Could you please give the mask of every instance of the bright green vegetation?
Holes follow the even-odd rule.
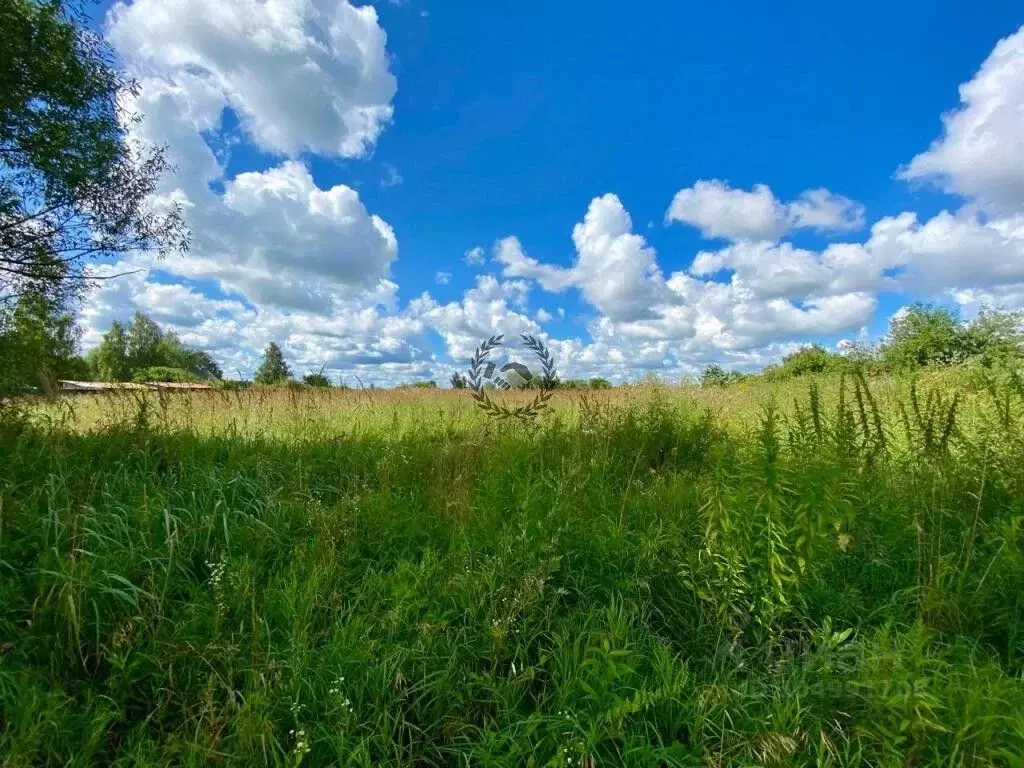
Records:
[[[828,350],[820,345],[809,345],[784,356],[779,363],[766,366],[761,373],[764,379],[777,382],[810,375],[849,373],[865,370],[875,373],[906,373],[922,369],[966,364],[971,367],[988,369],[1019,365],[1024,358],[1024,313],[982,308],[976,317],[967,322],[957,312],[942,306],[917,303],[908,307],[891,319],[887,335],[875,346],[858,343],[849,345],[842,353]],[[709,365],[701,376],[701,384],[723,386],[748,379],[749,375],[727,370],[718,365]]]
[[[284,359],[282,351],[276,343],[271,342],[266,349],[261,364],[256,372],[255,382],[259,384],[277,384],[285,382],[290,379],[291,373]]]
[[[222,378],[220,368],[208,353],[185,346],[173,332],[163,329],[143,312],[136,312],[131,322],[124,326],[116,320],[99,345],[90,352],[87,359],[92,378],[103,381],[168,381],[187,382]]]
[[[119,401],[68,400],[62,407],[5,416],[0,436],[0,760],[5,765],[698,766],[1022,765],[1024,725],[1024,384],[1013,376],[988,384],[945,373],[918,382],[839,380],[692,390],[623,390],[556,397],[558,406],[537,431],[485,423],[461,392],[348,393],[336,390],[217,392],[177,400],[146,395]]]

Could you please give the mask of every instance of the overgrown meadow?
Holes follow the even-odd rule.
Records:
[[[650,388],[581,395],[559,393],[537,428],[486,420],[464,392],[331,392],[274,390],[66,399],[54,404],[6,404],[0,428],[0,765],[629,766],[1023,766],[1024,747],[1024,385],[1018,377],[966,378],[954,371],[915,380],[848,377],[706,389]]]

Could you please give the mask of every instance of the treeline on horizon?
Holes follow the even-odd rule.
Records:
[[[31,294],[9,307],[0,307],[0,394],[11,394],[53,391],[60,379],[113,382],[205,382],[224,387],[242,387],[251,385],[326,388],[350,388],[343,382],[333,383],[324,372],[327,365],[301,376],[294,375],[277,343],[268,343],[252,381],[225,379],[219,365],[207,352],[189,347],[172,331],[164,329],[143,312],[137,312],[129,323],[113,322],[100,344],[84,355],[79,354],[80,332],[71,313],[41,294]],[[781,381],[803,376],[833,374],[858,370],[868,375],[899,374],[923,368],[969,364],[988,368],[1019,364],[1024,358],[1024,312],[982,309],[976,318],[966,322],[956,311],[937,305],[916,303],[892,319],[886,337],[877,345],[851,344],[836,352],[817,344],[806,345],[756,373],[729,370],[717,364],[707,365],[698,379],[702,387],[722,387],[750,381]],[[606,378],[596,377],[588,379],[555,379],[552,383],[558,389],[608,390],[615,385]],[[397,388],[437,389],[439,384],[432,379],[400,383]],[[464,372],[456,371],[449,378],[450,387],[463,390],[470,383]],[[665,383],[653,371],[635,384]]]

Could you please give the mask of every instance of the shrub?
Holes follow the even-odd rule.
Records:
[[[725,386],[729,381],[729,373],[718,364],[707,365],[700,378],[700,383],[702,387],[715,386]]]
[[[1020,359],[1024,353],[1024,313],[995,310],[983,308],[976,319],[970,322],[963,322],[956,311],[938,306],[918,303],[913,305],[891,322],[887,337],[881,348],[882,360],[891,371],[903,371],[928,366],[955,365],[972,358],[985,367]]]
[[[933,305],[916,303],[891,321],[888,334],[881,350],[882,358],[889,369],[897,371],[908,370],[923,366],[946,365],[962,362],[968,355],[967,339],[962,332],[961,322],[957,313],[949,309]]]
[[[715,386],[724,386],[742,381],[746,379],[746,375],[737,371],[727,371],[717,364],[713,364],[706,367],[700,378],[700,382],[702,387]]]
[[[815,344],[804,347],[797,351],[783,357],[781,364],[770,372],[766,372],[766,377],[770,380],[784,380],[802,376],[831,373],[841,370],[848,364],[847,360],[838,354],[830,352],[820,345]]]
[[[184,369],[165,366],[150,366],[152,367],[143,368],[135,372],[133,376],[133,381],[138,382],[163,382],[192,383],[200,381],[200,377],[189,371]]]
[[[1007,312],[983,308],[976,319],[961,329],[961,338],[965,354],[976,359],[984,368],[1019,360],[1024,354],[1024,312]]]
[[[316,388],[331,388],[331,381],[321,372],[319,373],[312,373],[305,376],[303,380],[306,386]]]

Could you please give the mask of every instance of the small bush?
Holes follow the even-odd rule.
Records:
[[[161,382],[192,383],[200,381],[200,377],[189,371],[184,369],[164,366],[153,366],[138,370],[133,376],[133,381],[138,382]]]
[[[724,386],[742,381],[748,377],[743,374],[735,371],[727,371],[719,365],[713,364],[706,367],[701,376],[700,381],[702,387],[717,386]]]
[[[312,373],[306,375],[303,380],[306,386],[316,388],[331,388],[331,383],[327,376],[322,373]]]
[[[767,380],[772,381],[780,381],[810,375],[816,375],[840,372],[850,366],[850,361],[841,355],[829,351],[820,345],[815,344],[804,347],[797,351],[785,356],[779,365],[766,368],[764,373]]]
[[[1024,313],[995,310],[983,308],[975,320],[968,322],[962,321],[957,312],[943,307],[919,303],[913,305],[891,322],[888,335],[881,349],[881,358],[891,371],[907,371],[922,367],[956,365],[972,359],[984,367],[1019,360],[1024,356]]]
[[[926,366],[955,364],[967,358],[967,349],[960,319],[957,313],[944,307],[918,303],[892,320],[887,337],[882,347],[882,357],[888,368],[897,371]]]
[[[216,388],[224,390],[233,391],[247,389],[252,386],[252,382],[245,380],[232,380],[222,380],[215,383]]]

